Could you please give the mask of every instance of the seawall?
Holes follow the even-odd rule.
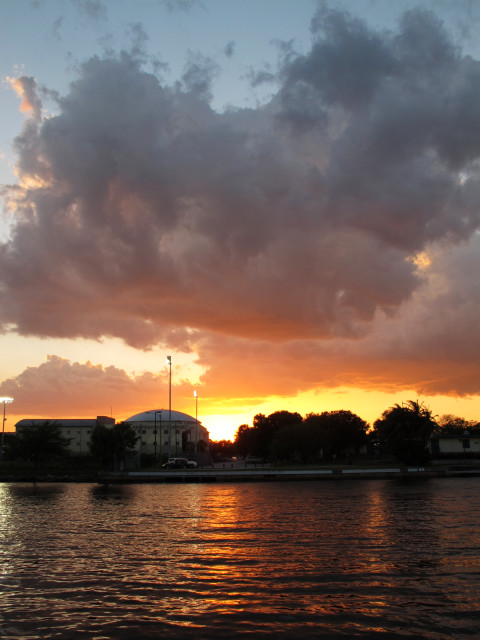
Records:
[[[115,483],[146,483],[187,482],[192,483],[231,482],[262,482],[312,480],[343,480],[384,478],[409,478],[450,477],[480,476],[480,466],[458,466],[452,467],[435,468],[425,467],[353,468],[317,469],[278,469],[267,467],[248,469],[196,469],[153,471],[106,472],[98,474],[97,481],[104,484]]]

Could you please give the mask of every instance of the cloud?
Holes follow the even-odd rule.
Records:
[[[234,54],[235,50],[235,43],[234,41],[230,41],[225,45],[224,49],[224,53],[227,58],[231,58]]]
[[[158,394],[159,384],[167,385],[165,378],[148,373],[132,376],[124,371],[112,366],[105,367],[88,362],[84,363],[74,362],[55,356],[48,356],[47,361],[37,367],[29,367],[16,377],[3,381],[0,388],[8,391],[15,400],[15,414],[20,415],[32,415],[40,415],[46,418],[63,417],[72,413],[72,407],[78,407],[79,415],[93,417],[99,412],[109,416],[113,408],[117,415],[124,413],[127,418],[133,407],[143,411],[151,398]]]
[[[104,2],[100,0],[73,0],[73,1],[81,15],[84,15],[88,18],[92,20],[105,20],[107,15],[107,10]]]
[[[168,11],[173,12],[181,11],[186,12],[197,6],[203,7],[201,0],[158,0],[160,4],[164,5]]]
[[[214,112],[208,100],[218,67],[211,59],[191,58],[181,82],[169,86],[144,69],[136,53],[86,60],[66,95],[57,97],[55,115],[42,119],[33,79],[21,79],[22,99],[35,116],[15,139],[19,183],[4,193],[7,205],[17,213],[11,237],[0,248],[0,318],[5,328],[14,326],[20,334],[50,337],[119,337],[139,349],[162,343],[197,352],[212,393],[269,394],[336,384],[416,385],[424,389],[463,393],[478,392],[478,342],[473,321],[480,295],[474,281],[478,256],[480,121],[480,62],[462,54],[434,15],[417,10],[406,14],[395,32],[376,31],[344,12],[322,11],[312,21],[313,45],[305,55],[287,47],[276,76],[278,92],[263,108]],[[434,373],[450,358],[454,365],[443,378]],[[428,256],[429,265],[420,268],[420,255]]]
[[[6,80],[21,98],[20,111],[23,113],[28,114],[35,120],[40,121],[41,119],[42,103],[37,93],[37,84],[35,78],[24,76],[17,78],[8,77]]]

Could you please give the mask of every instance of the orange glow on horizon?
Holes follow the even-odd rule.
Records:
[[[304,417],[309,413],[320,413],[324,411],[349,410],[358,415],[371,425],[390,406],[413,399],[424,403],[436,417],[446,414],[453,414],[469,420],[480,420],[480,397],[463,398],[443,396],[418,397],[415,391],[400,391],[393,393],[347,388],[338,388],[319,391],[313,391],[289,397],[271,397],[262,402],[238,403],[221,411],[222,403],[217,399],[213,402],[199,396],[198,409],[198,418],[209,431],[211,440],[233,440],[238,427],[243,424],[251,426],[255,415],[259,413],[266,415],[283,410],[300,413]],[[142,411],[154,408],[168,408],[152,402],[147,406],[132,407],[131,411],[116,412],[113,406],[112,411],[92,413],[73,411],[67,416],[63,413],[53,411],[47,415],[39,414],[23,415],[15,413],[15,403],[9,404],[6,410],[5,432],[13,432],[16,422],[22,419],[35,418],[92,418],[98,415],[111,415],[119,422]],[[172,408],[195,417],[195,398],[177,397],[173,394]]]

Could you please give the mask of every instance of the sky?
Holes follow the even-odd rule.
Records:
[[[350,410],[371,423],[393,404],[417,398],[439,416],[448,413],[480,421],[480,49],[477,36],[480,23],[480,1],[287,0],[0,0],[0,197],[0,395],[15,398],[6,408],[8,432],[18,419],[111,416],[120,421],[144,410],[168,408],[169,372],[165,356],[172,357],[172,408],[199,417],[213,439],[232,438],[240,424],[251,424],[256,413]]]

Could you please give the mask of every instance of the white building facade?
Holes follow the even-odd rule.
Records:
[[[23,419],[16,423],[15,428],[16,435],[23,430],[33,426],[41,425],[49,422],[60,426],[61,432],[61,436],[68,442],[67,449],[69,454],[77,456],[90,455],[90,446],[91,434],[96,425],[101,425],[113,428],[115,421],[113,418],[105,416],[97,416],[97,419],[77,419],[55,418],[47,418]]]
[[[172,457],[185,457],[200,461],[208,453],[209,435],[208,430],[196,419],[182,412],[165,409],[149,410],[135,415],[125,420],[136,432],[140,438],[137,445],[140,454],[152,455],[162,461]]]

